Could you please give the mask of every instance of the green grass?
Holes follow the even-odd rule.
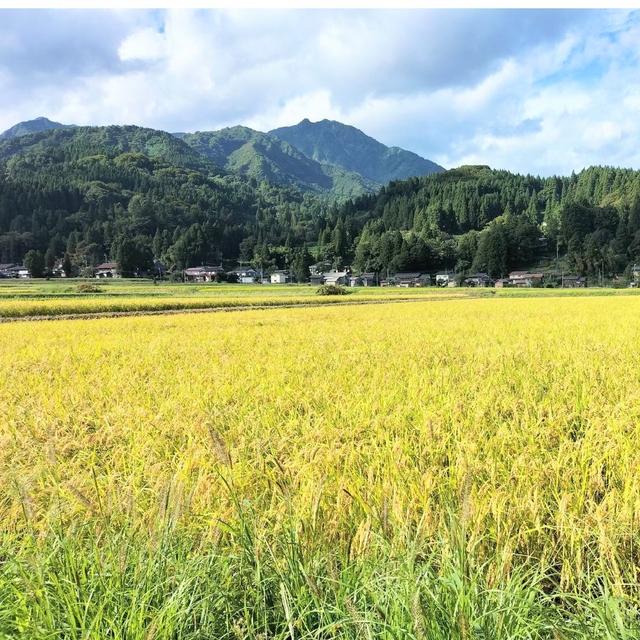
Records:
[[[220,523],[221,536],[216,540],[196,539],[179,532],[168,522],[159,522],[152,535],[106,526],[100,531],[81,526],[65,530],[61,522],[45,537],[3,537],[0,546],[0,638],[128,640],[217,638],[294,639],[364,638],[452,640],[575,639],[590,638],[623,639],[640,637],[640,623],[637,607],[611,596],[606,584],[594,584],[592,597],[586,598],[559,591],[551,567],[519,568],[503,571],[498,563],[480,564],[460,522],[452,518],[448,527],[426,545],[410,538],[404,553],[387,541],[382,528],[374,532],[374,554],[362,559],[323,552],[309,544],[293,518],[284,522],[277,535],[255,525],[248,506],[239,504],[236,525]]]

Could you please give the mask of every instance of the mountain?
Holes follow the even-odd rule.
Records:
[[[316,239],[319,227],[318,216],[326,206],[318,200],[287,187],[265,182],[258,184],[239,174],[226,173],[208,158],[169,133],[132,126],[108,126],[49,130],[0,141],[0,263],[20,262],[29,250],[40,251],[53,261],[68,253],[77,269],[97,264],[108,259],[117,260],[124,250],[148,257],[154,255],[178,269],[201,264],[218,264],[222,258],[237,258],[241,253],[252,258],[256,245],[264,254],[269,246],[283,247],[288,240],[288,255]]]
[[[75,128],[76,125],[66,125],[52,121],[44,117],[35,118],[37,119],[21,122],[0,134],[0,140],[5,140],[26,135],[32,133],[45,131],[53,129],[68,129]]]
[[[388,147],[365,134],[357,128],[334,121],[324,120],[314,123],[305,119],[297,125],[270,130],[269,134],[289,143],[310,158],[322,164],[334,165],[349,171],[355,172],[380,185],[384,185],[393,180],[405,179],[415,176],[423,176],[444,170],[444,168],[411,152],[395,147]]]
[[[67,127],[50,129],[8,138],[0,142],[0,159],[7,159],[17,155],[37,155],[49,162],[65,161],[69,158],[87,157],[93,155],[105,155],[110,158],[125,153],[141,153],[151,158],[161,158],[167,163],[213,175],[222,173],[219,167],[187,144],[167,132],[135,126],[114,126],[103,127]]]
[[[289,186],[303,192],[322,194],[329,199],[343,199],[357,196],[363,193],[375,193],[382,186],[362,176],[338,166],[322,164],[308,157],[289,143],[274,136],[241,126],[238,126],[211,132],[198,132],[191,134],[179,134],[182,140],[226,170],[243,174],[259,182],[266,180],[277,184]]]
[[[219,173],[220,169],[244,175],[259,183],[267,181],[321,197],[327,201],[343,201],[364,194],[373,194],[390,181],[442,171],[442,167],[411,152],[395,147],[387,147],[353,127],[329,120],[313,123],[306,119],[297,125],[278,129],[265,133],[238,126],[215,131],[190,133],[178,132],[172,134],[139,127],[132,127],[127,142],[117,136],[115,127],[80,127],[58,123],[42,117],[21,123],[0,134],[0,141],[13,141],[15,146],[3,149],[5,156],[21,151],[23,144],[32,151],[34,146],[64,145],[71,139],[67,136],[29,138],[53,130],[66,132],[79,129],[84,133],[73,141],[99,148],[104,143],[120,150],[144,153],[152,157],[161,156],[171,163],[208,172]],[[25,142],[17,142],[26,137],[30,139]],[[205,158],[210,161],[205,167]]]

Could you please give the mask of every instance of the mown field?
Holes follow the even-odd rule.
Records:
[[[2,324],[0,332],[0,638],[289,638],[640,638],[638,572],[640,567],[639,378],[640,298],[634,295],[515,296],[501,293],[490,297],[357,306],[272,309],[225,313]]]

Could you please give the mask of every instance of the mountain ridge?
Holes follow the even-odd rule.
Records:
[[[240,125],[213,131],[205,131],[168,133],[148,128],[181,141],[225,171],[236,172],[260,182],[267,181],[331,200],[343,200],[365,194],[373,194],[390,181],[442,171],[442,167],[411,152],[397,147],[387,147],[353,126],[327,120],[313,123],[306,118],[298,124],[264,133]],[[31,121],[25,121],[0,134],[0,140],[16,142],[25,136],[36,134],[52,129],[88,128],[61,124],[42,117]]]
[[[55,129],[68,129],[75,128],[77,125],[67,125],[52,121],[45,117],[41,116],[32,120],[20,122],[9,129],[0,134],[0,140],[5,140],[33,133]]]
[[[356,172],[368,179],[382,185],[394,180],[427,175],[444,170],[441,166],[414,153],[397,147],[388,147],[355,127],[327,119],[314,123],[305,117],[299,124],[270,130],[269,134],[287,141],[309,157],[321,163],[337,165],[347,170]]]

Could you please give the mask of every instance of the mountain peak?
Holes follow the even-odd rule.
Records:
[[[356,172],[368,179],[382,185],[394,180],[426,175],[443,170],[440,166],[411,152],[396,147],[390,148],[367,135],[355,127],[327,119],[313,124],[306,118],[297,125],[275,129],[268,133],[286,141],[312,159],[323,164],[336,165],[350,171]]]
[[[18,137],[32,133],[46,131],[52,129],[66,129],[75,128],[77,125],[67,125],[52,121],[42,115],[34,119],[21,122],[0,134],[0,140],[3,140]]]

